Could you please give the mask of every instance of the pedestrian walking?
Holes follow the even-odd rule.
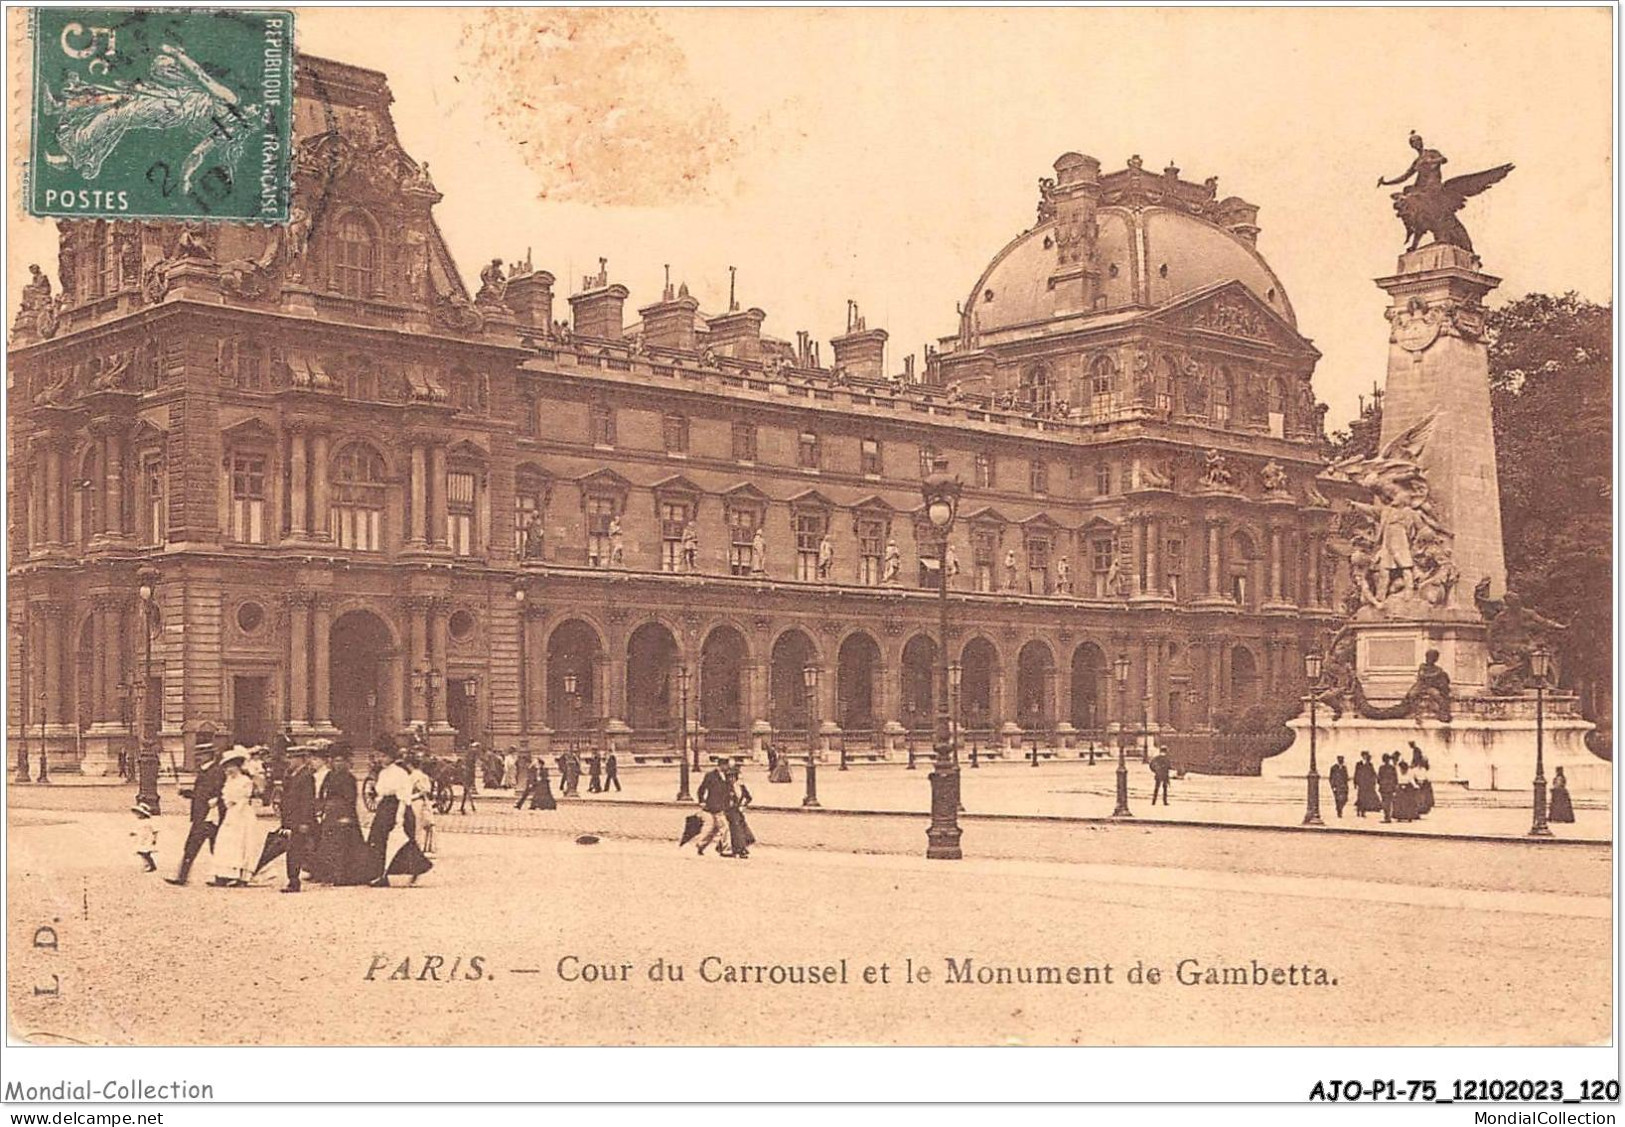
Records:
[[[314,878],[336,885],[359,885],[370,881],[370,859],[361,833],[358,814],[358,788],[352,768],[352,749],[346,744],[318,745],[317,793],[320,824]]]
[[[1329,780],[1337,817],[1341,819],[1349,794],[1350,777],[1343,756],[1339,755],[1329,773]]]
[[[729,803],[725,813],[728,829],[728,856],[741,859],[749,857],[749,846],[756,841],[746,819],[745,811],[753,801],[751,793],[740,777],[740,767],[736,764],[731,764],[723,774],[729,786]]]
[[[1371,761],[1371,752],[1362,750],[1361,758],[1355,767],[1353,776],[1356,794],[1356,816],[1363,818],[1368,813],[1382,809],[1377,783],[1377,773]]]
[[[588,763],[589,771],[589,793],[601,793],[603,789],[601,778],[601,757],[595,748],[590,755]]]
[[[1383,813],[1383,823],[1393,822],[1394,802],[1399,783],[1398,772],[1393,760],[1397,758],[1397,753],[1391,754],[1385,753],[1382,758],[1382,764],[1377,770],[1376,780]]]
[[[603,791],[607,793],[612,785],[617,793],[623,791],[618,775],[618,760],[613,747],[606,756],[604,766]]]
[[[183,848],[181,860],[175,877],[165,878],[171,885],[186,885],[191,869],[203,847],[214,842],[224,810],[220,800],[224,771],[215,761],[215,750],[212,741],[202,741],[196,747],[198,770],[191,791],[181,791],[181,796],[190,799],[190,828]]]
[[[1417,787],[1409,768],[1397,752],[1394,759],[1398,782],[1393,801],[1393,817],[1396,822],[1412,822],[1418,819]]]
[[[265,841],[263,834],[256,834],[256,816],[252,806],[253,782],[245,768],[248,755],[242,748],[235,748],[222,757],[223,776],[221,790],[222,818],[213,842],[214,885],[221,887],[246,887],[254,872]]]
[[[552,790],[548,769],[544,760],[539,757],[533,763],[534,778],[530,788],[530,810],[557,810],[557,803]]]
[[[1168,791],[1171,768],[1170,759],[1165,750],[1159,747],[1150,760],[1149,766],[1154,778],[1154,784],[1151,805],[1155,805],[1160,793],[1164,807],[1168,805]]]
[[[154,872],[157,868],[155,860],[158,844],[156,824],[153,820],[151,809],[144,803],[139,803],[131,808],[131,812],[136,816],[136,820],[130,831],[135,853],[142,860],[145,872]]]
[[[725,817],[732,800],[730,786],[723,773],[728,760],[720,760],[702,779],[696,795],[697,801],[706,817],[707,823],[705,830],[697,842],[697,853],[702,856],[713,841],[718,843],[717,855],[725,855],[726,840],[725,831]]]
[[[1548,821],[1560,823],[1574,823],[1575,814],[1563,767],[1557,767],[1551,786]]]
[[[1417,787],[1418,816],[1424,816],[1432,810],[1435,804],[1435,796],[1430,777],[1430,763],[1414,741],[1409,741],[1412,752],[1411,771]]]
[[[568,749],[564,756],[563,771],[561,785],[564,796],[569,797],[578,797],[579,785],[581,770],[581,762],[579,754],[573,749]]]
[[[387,765],[380,771],[376,785],[378,803],[366,843],[372,855],[369,871],[375,876],[369,882],[373,887],[388,888],[390,875],[407,875],[412,885],[433,866],[415,840],[415,819],[411,808],[412,788],[411,775],[397,755],[392,755]]]
[[[302,875],[309,867],[315,850],[317,823],[317,807],[314,769],[308,757],[308,749],[301,745],[290,745],[284,752],[288,771],[283,784],[280,815],[282,828],[288,836],[285,860],[287,883],[281,891],[285,893],[299,893],[302,888]]]
[[[410,789],[410,806],[414,823],[414,839],[425,856],[435,853],[433,798],[434,783],[432,778],[426,771],[422,762],[418,757],[408,754],[402,762],[409,775]]]
[[[473,800],[477,783],[478,761],[478,743],[473,743],[465,755],[462,764],[462,794],[459,809],[459,814],[466,814],[472,809],[477,810]]]
[[[790,762],[787,753],[777,749],[770,743],[769,748],[770,768],[769,783],[789,783],[793,782]]]

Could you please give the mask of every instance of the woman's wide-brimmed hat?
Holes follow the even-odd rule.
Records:
[[[143,803],[138,803],[131,807],[131,811],[144,817],[149,818],[153,816],[153,812],[147,804]]]
[[[220,760],[220,766],[227,766],[233,763],[242,763],[246,761],[248,754],[246,750],[239,747],[234,747],[223,755]]]

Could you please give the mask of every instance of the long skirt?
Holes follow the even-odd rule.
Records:
[[[547,776],[540,776],[532,788],[530,804],[530,808],[534,810],[553,810],[557,808],[557,803],[552,791],[550,780]]]
[[[1551,790],[1548,817],[1548,821],[1552,822],[1571,823],[1575,821],[1574,809],[1569,792],[1566,787]]]
[[[318,881],[338,885],[353,885],[364,884],[376,877],[372,872],[372,855],[362,837],[359,826],[353,819],[331,820],[323,823],[319,832],[315,861],[312,867],[312,878]]]
[[[1367,813],[1381,811],[1382,803],[1375,784],[1368,782],[1360,785],[1357,790],[1356,803],[1356,810]]]
[[[793,783],[790,761],[786,755],[779,754],[769,775],[769,783]]]
[[[749,827],[743,810],[737,807],[731,807],[725,813],[728,829],[729,851],[740,854],[757,841]]]
[[[402,810],[397,798],[393,795],[381,798],[368,836],[367,845],[372,854],[370,870],[375,880],[379,875],[420,875],[429,871],[433,866],[414,840],[415,818],[410,806]]]
[[[228,807],[213,844],[214,875],[220,879],[245,881],[250,879],[265,841],[264,833],[255,834],[257,819],[251,803],[245,803]]]
[[[1400,786],[1395,793],[1393,803],[1393,819],[1398,822],[1411,822],[1417,819],[1418,802],[1417,789],[1414,784],[1408,783]]]
[[[1428,813],[1434,808],[1435,802],[1434,790],[1430,780],[1426,780],[1419,784],[1418,791],[1418,815],[1424,815]]]

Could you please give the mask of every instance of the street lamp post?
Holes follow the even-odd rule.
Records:
[[[960,480],[948,473],[946,458],[933,458],[932,471],[921,484],[926,516],[940,539],[937,559],[939,617],[938,662],[938,691],[936,697],[935,763],[930,778],[932,792],[927,859],[962,859],[961,829],[958,823],[960,804],[960,778],[949,711],[950,674],[948,654],[949,639],[948,620],[948,565],[951,531],[956,518],[961,490]]]
[[[139,732],[136,769],[137,783],[137,804],[146,805],[153,815],[161,813],[157,786],[160,764],[157,744],[151,729],[151,718],[148,714],[148,698],[151,682],[151,645],[154,622],[158,615],[156,588],[160,573],[151,566],[138,569],[138,607],[142,623],[143,657],[141,689],[136,695],[136,726]]]
[[[681,734],[679,748],[679,789],[676,801],[691,801],[690,782],[688,705],[690,682],[690,673],[686,664],[680,664],[677,669],[677,673],[681,702]]]
[[[566,697],[569,703],[569,726],[568,748],[572,751],[576,750],[577,740],[579,704],[577,692],[579,686],[578,675],[572,671],[567,671],[563,677],[563,686]]]
[[[1310,758],[1307,779],[1306,811],[1302,824],[1318,826],[1323,824],[1320,809],[1320,779],[1317,760],[1317,690],[1321,676],[1323,660],[1319,652],[1312,651],[1306,654],[1304,659],[1309,688],[1309,738]]]
[[[1125,751],[1125,743],[1120,734],[1118,741],[1119,753],[1116,777],[1116,805],[1112,815],[1115,819],[1132,817],[1128,797],[1128,784]],[[1112,665],[1122,704],[1121,712],[1126,712],[1126,694],[1130,663],[1126,654],[1120,654]]]
[[[28,690],[25,689],[20,708],[22,719],[19,725],[19,747],[16,764],[15,781],[21,783],[31,782],[31,775],[28,744],[29,735],[27,714]],[[24,617],[18,639],[19,666],[24,672],[30,689],[32,680],[27,643],[29,624]]]
[[[1531,668],[1536,690],[1536,745],[1537,755],[1536,770],[1533,785],[1533,818],[1529,836],[1546,837],[1552,836],[1548,821],[1548,800],[1543,758],[1544,728],[1544,687],[1550,671],[1551,659],[1550,651],[1543,645],[1537,645],[1530,655]]]
[[[960,662],[950,662],[948,670],[950,690],[949,704],[952,721],[953,742],[956,762],[962,737],[962,723],[960,693],[962,666]]]
[[[423,689],[425,700],[425,735],[430,730],[435,709],[434,705],[437,689],[441,680],[441,674],[436,670],[429,668],[413,670],[413,674],[419,681]]]
[[[528,592],[522,584],[516,584],[512,592],[518,614],[517,644],[519,658],[518,667],[519,723],[521,742],[528,748],[528,733],[530,724],[528,682],[529,678],[526,629],[525,605]]]
[[[819,671],[816,666],[809,664],[803,667],[804,688],[806,693],[808,720],[808,747],[807,754],[806,787],[803,802],[804,807],[817,808],[821,805],[817,797],[816,764],[817,707],[816,694]]]

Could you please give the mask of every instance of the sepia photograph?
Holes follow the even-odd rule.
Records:
[[[212,1102],[207,1078],[48,1084],[82,1047],[1615,1047],[1613,8],[7,8],[5,1006],[16,1102]],[[1410,1102],[1617,1102],[1618,1067],[1490,1070],[1497,1080],[1412,1066]],[[521,1069],[463,1098],[550,1099]],[[236,1099],[287,1099],[266,1074]],[[1305,1081],[1268,1098],[1336,1100]]]

